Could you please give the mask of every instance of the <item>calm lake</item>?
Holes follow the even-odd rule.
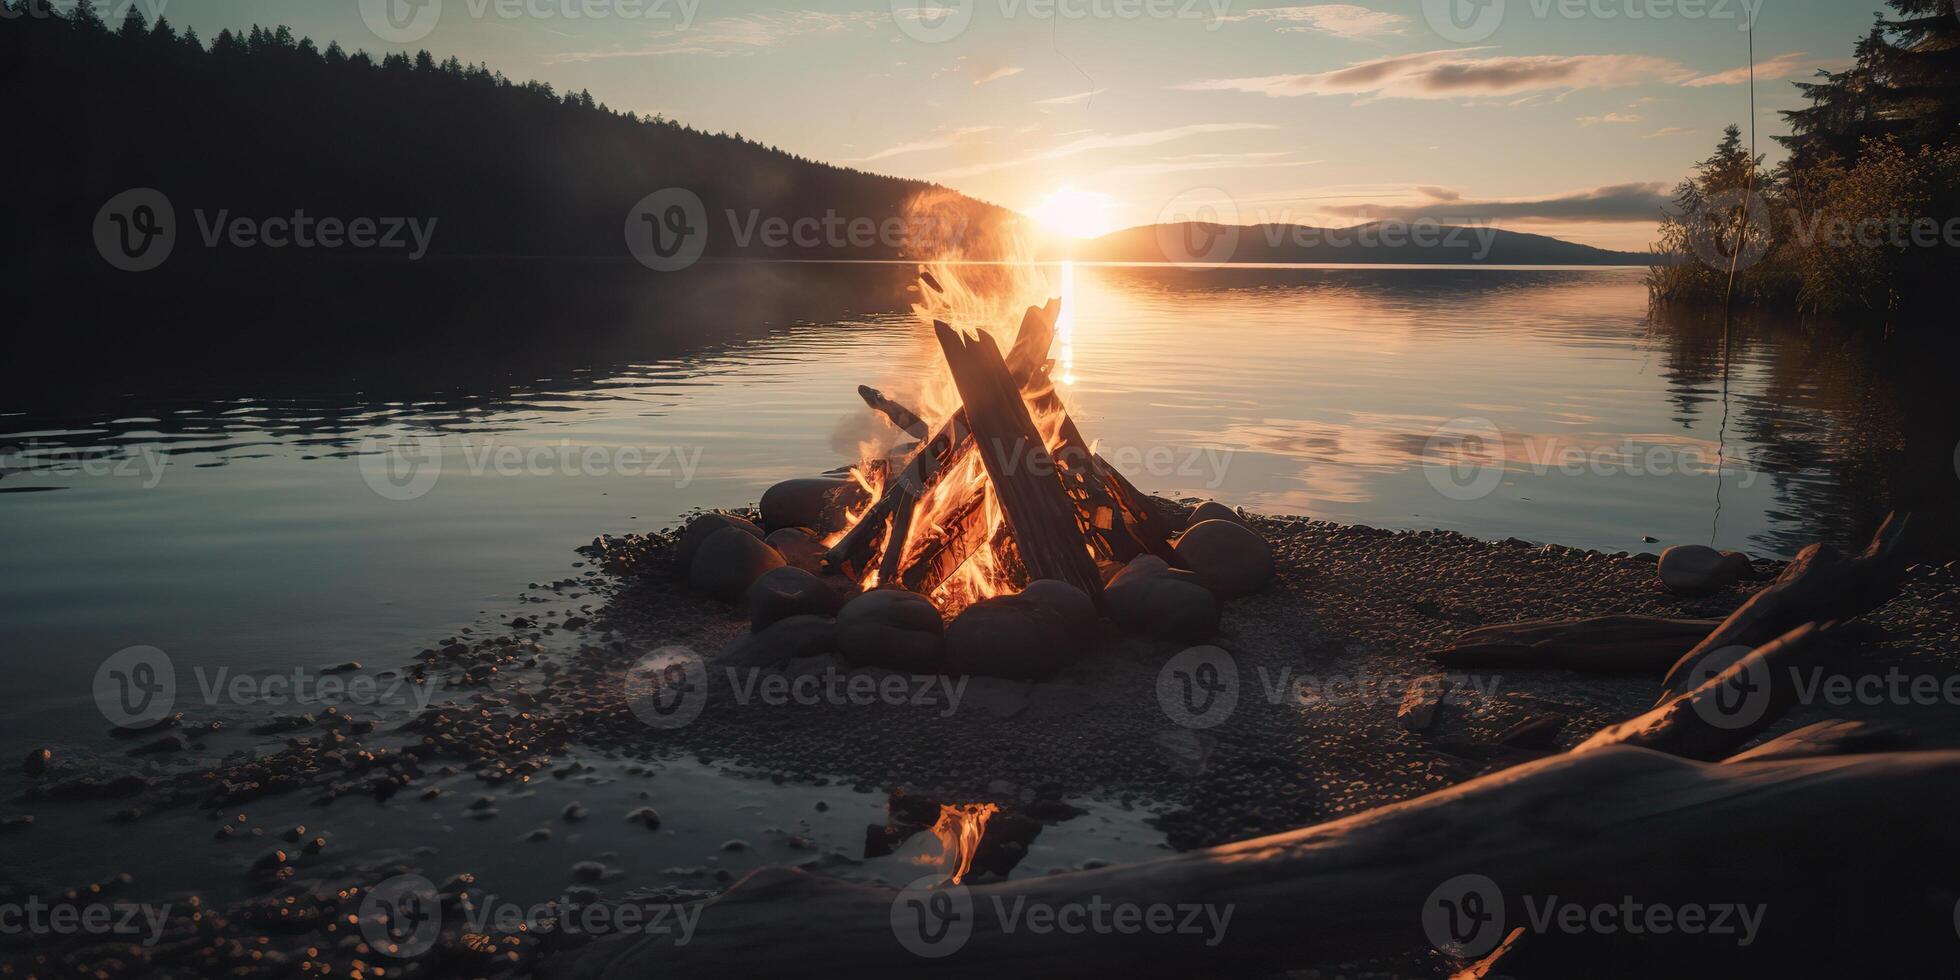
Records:
[[[442,635],[507,613],[527,585],[576,574],[572,549],[599,534],[663,528],[689,508],[748,505],[772,482],[848,463],[860,438],[887,433],[854,393],[860,382],[900,393],[939,358],[930,334],[904,311],[905,267],[703,266],[684,292],[607,265],[518,270],[466,264],[430,272],[450,291],[404,305],[402,284],[345,281],[263,320],[205,345],[163,338],[93,385],[64,379],[0,403],[0,636],[17,699],[0,723],[8,743],[98,733],[90,680],[102,657],[133,644],[160,646],[182,663],[250,669],[359,660],[394,664]],[[1866,530],[1896,493],[1916,399],[1936,390],[1929,360],[1840,333],[1737,324],[1725,401],[1719,323],[1649,321],[1639,270],[1046,268],[1070,321],[1053,352],[1080,427],[1145,490],[1214,498],[1261,512],[1638,552],[1689,541],[1782,556],[1821,536],[1845,540]],[[391,483],[378,453],[405,437],[435,464]]]
[[[318,708],[206,694],[241,673],[261,678],[359,660],[369,678],[449,636],[506,632],[513,616],[566,618],[594,603],[576,547],[598,535],[669,527],[689,508],[749,505],[775,480],[827,471],[854,459],[860,441],[891,437],[854,391],[866,382],[902,396],[939,358],[932,336],[905,311],[909,267],[710,265],[671,282],[609,264],[438,263],[408,272],[352,267],[326,281],[233,275],[206,338],[149,335],[108,345],[77,326],[0,405],[0,652],[14,696],[0,719],[0,746],[14,758],[45,744],[65,761],[129,765],[94,699],[94,675],[117,650],[146,644],[169,654],[189,720],[225,724],[207,748],[148,765],[193,766],[192,755],[262,750],[278,740],[248,733],[267,713]],[[1783,556],[1815,538],[1856,538],[1896,499],[1951,493],[1952,418],[1918,407],[1939,392],[1939,358],[1843,331],[1736,324],[1725,399],[1720,324],[1649,320],[1638,270],[1041,268],[1068,311],[1054,354],[1075,419],[1106,456],[1148,491],[1215,498],[1261,512],[1638,552],[1690,541]],[[655,837],[608,819],[564,832],[579,852],[624,851],[670,878],[744,871],[765,854],[725,855],[717,841],[796,833],[850,852],[885,805],[871,788],[779,786],[677,759],[661,767],[661,806],[673,828]],[[488,824],[406,801],[322,812],[296,794],[254,803],[255,825],[330,822],[337,854],[430,847],[536,899],[563,887],[564,856],[509,842],[516,826],[551,820],[561,798],[524,792],[503,802],[511,816]],[[154,840],[208,841],[213,817],[190,808],[153,816],[146,836],[105,835],[110,803],[39,804],[34,846],[15,870],[66,882],[131,870],[151,889],[239,890],[253,850],[209,844],[157,849]],[[1093,816],[1045,834],[1026,874],[1091,860],[1141,861],[1165,846],[1142,812],[1085,799]],[[92,295],[94,324],[142,314],[146,303],[208,304],[206,282],[146,281],[142,295]],[[588,806],[629,809],[648,776],[596,755],[576,790]],[[405,718],[413,699],[382,696],[371,716]],[[0,771],[0,795],[15,799],[26,780],[14,765]],[[911,868],[900,855],[864,871],[897,874]]]

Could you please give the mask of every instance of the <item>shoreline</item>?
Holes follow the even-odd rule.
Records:
[[[113,810],[131,827],[170,814],[272,811],[304,799],[329,826],[351,805],[458,809],[468,794],[502,801],[535,795],[547,809],[583,794],[580,758],[651,774],[678,758],[780,784],[845,788],[1017,805],[1069,799],[1144,810],[1175,852],[1290,830],[1417,797],[1567,747],[1650,706],[1658,680],[1540,671],[1445,671],[1423,656],[1466,628],[1519,620],[1624,613],[1685,618],[1726,616],[1783,564],[1759,560],[1753,580],[1699,599],[1666,593],[1647,557],[1475,539],[1455,532],[1396,532],[1289,517],[1246,516],[1273,547],[1278,576],[1268,592],[1228,602],[1215,644],[1229,653],[1241,677],[1238,705],[1224,722],[1196,731],[1171,723],[1157,697],[1158,672],[1180,645],[1104,633],[1091,654],[1048,682],[967,681],[956,710],[906,703],[743,704],[732,678],[713,676],[707,708],[691,725],[657,732],[627,709],[621,673],[649,650],[682,643],[711,658],[748,630],[742,611],[679,586],[668,569],[679,529],[604,540],[598,575],[541,586],[542,593],[582,592],[590,616],[557,599],[567,615],[516,616],[501,635],[447,639],[399,668],[406,679],[439,683],[438,705],[399,725],[324,713],[308,721],[269,719],[252,740],[265,755],[173,771],[139,755],[121,773],[55,771],[30,783],[39,798],[10,803],[9,811],[99,820]],[[457,858],[426,847],[392,855],[308,850],[303,836],[246,873],[255,897],[165,932],[178,937],[264,935],[264,916],[291,895],[330,922],[346,890],[383,869],[410,869],[444,883]],[[1873,665],[1960,675],[1960,609],[1951,568],[1920,569],[1897,599],[1858,626]],[[1764,737],[1832,716],[1909,723],[1925,746],[1960,746],[1960,726],[1931,712],[1801,707]],[[711,895],[734,876],[682,881],[636,866],[617,886],[688,902]],[[1453,682],[1427,727],[1413,732],[1397,715],[1412,683],[1445,676]],[[822,856],[797,855],[850,876],[855,842],[825,841]],[[861,673],[825,657],[792,664],[786,674]],[[1537,721],[1541,748],[1501,744],[1506,734]],[[273,934],[281,947],[328,946],[303,931]],[[526,971],[545,948],[529,940],[510,947]],[[1440,956],[1416,952],[1401,968],[1442,969]],[[128,745],[193,731],[197,717]],[[655,809],[663,804],[657,778],[639,792]],[[9,843],[32,845],[37,829],[23,827]]]

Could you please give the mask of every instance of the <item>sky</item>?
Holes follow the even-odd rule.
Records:
[[[659,114],[710,130],[733,132],[816,159],[942,184],[1081,234],[1188,217],[1340,226],[1379,216],[1495,225],[1614,248],[1639,249],[1651,242],[1660,197],[1711,149],[1725,123],[1748,124],[1746,25],[1754,21],[1759,151],[1781,158],[1770,136],[1787,132],[1777,111],[1803,105],[1789,81],[1846,64],[1878,5],[1837,0],[1364,0],[1352,3],[1249,3],[1242,0],[848,0],[796,3],[725,0],[97,0],[117,14],[132,1],[210,36],[223,27],[284,23],[317,40],[377,52],[424,49],[591,94],[613,108]]]

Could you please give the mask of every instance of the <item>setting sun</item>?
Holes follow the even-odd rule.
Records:
[[[1079,190],[1069,184],[1065,184],[1026,212],[1051,233],[1060,236],[1084,239],[1099,237],[1115,229],[1112,216],[1116,206],[1115,200],[1106,193]]]

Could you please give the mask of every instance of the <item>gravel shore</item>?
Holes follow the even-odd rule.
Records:
[[[1090,654],[1047,683],[913,679],[869,671],[903,699],[767,704],[743,676],[713,669],[713,657],[749,629],[742,610],[694,595],[671,574],[676,530],[594,541],[583,578],[536,587],[539,613],[511,620],[502,635],[444,639],[399,668],[408,678],[438,680],[445,699],[406,723],[336,714],[267,721],[256,754],[192,772],[49,770],[13,811],[111,799],[140,835],[145,814],[180,807],[225,813],[265,797],[300,792],[316,803],[430,793],[429,784],[469,774],[486,791],[554,792],[573,749],[632,764],[684,757],[754,769],[775,779],[1016,805],[1059,798],[1094,799],[1149,811],[1172,848],[1187,849],[1277,832],[1424,794],[1570,745],[1651,705],[1659,679],[1531,671],[1445,674],[1423,655],[1469,627],[1520,620],[1625,613],[1688,618],[1724,617],[1781,567],[1759,560],[1752,580],[1710,596],[1683,598],[1661,588],[1651,555],[1610,555],[1517,541],[1488,542],[1449,532],[1393,532],[1293,518],[1248,516],[1248,523],[1272,544],[1279,576],[1270,591],[1228,602],[1216,641],[1238,678],[1236,707],[1204,729],[1179,726],[1160,700],[1160,671],[1183,646],[1105,632]],[[122,964],[106,975],[154,970],[181,975],[290,973],[303,960],[334,965],[333,976],[376,958],[341,923],[375,873],[418,868],[414,855],[315,855],[302,841],[262,862],[262,898],[173,918],[159,947],[52,942],[31,951],[8,945],[5,976]],[[1901,596],[1857,626],[1867,668],[1950,677],[1959,673],[1960,601],[1952,565],[1916,568]],[[627,707],[625,675],[648,651],[681,646],[707,657],[706,701],[698,717],[679,727],[653,728]],[[1777,731],[1831,717],[1865,718],[1908,728],[1925,745],[1960,745],[1954,710],[1891,705],[1801,706]],[[550,945],[530,936],[439,953],[475,972],[527,972]],[[1448,691],[1425,726],[1398,717],[1410,688],[1448,679]],[[794,662],[786,672],[848,685],[853,671],[829,656]],[[1440,956],[1386,952],[1394,970],[1443,970]],[[196,731],[190,717],[151,735]],[[1537,737],[1499,739],[1530,722]],[[45,886],[11,885],[16,894],[41,894]],[[474,883],[449,881],[449,894],[467,892]],[[32,842],[31,826],[9,844]]]

